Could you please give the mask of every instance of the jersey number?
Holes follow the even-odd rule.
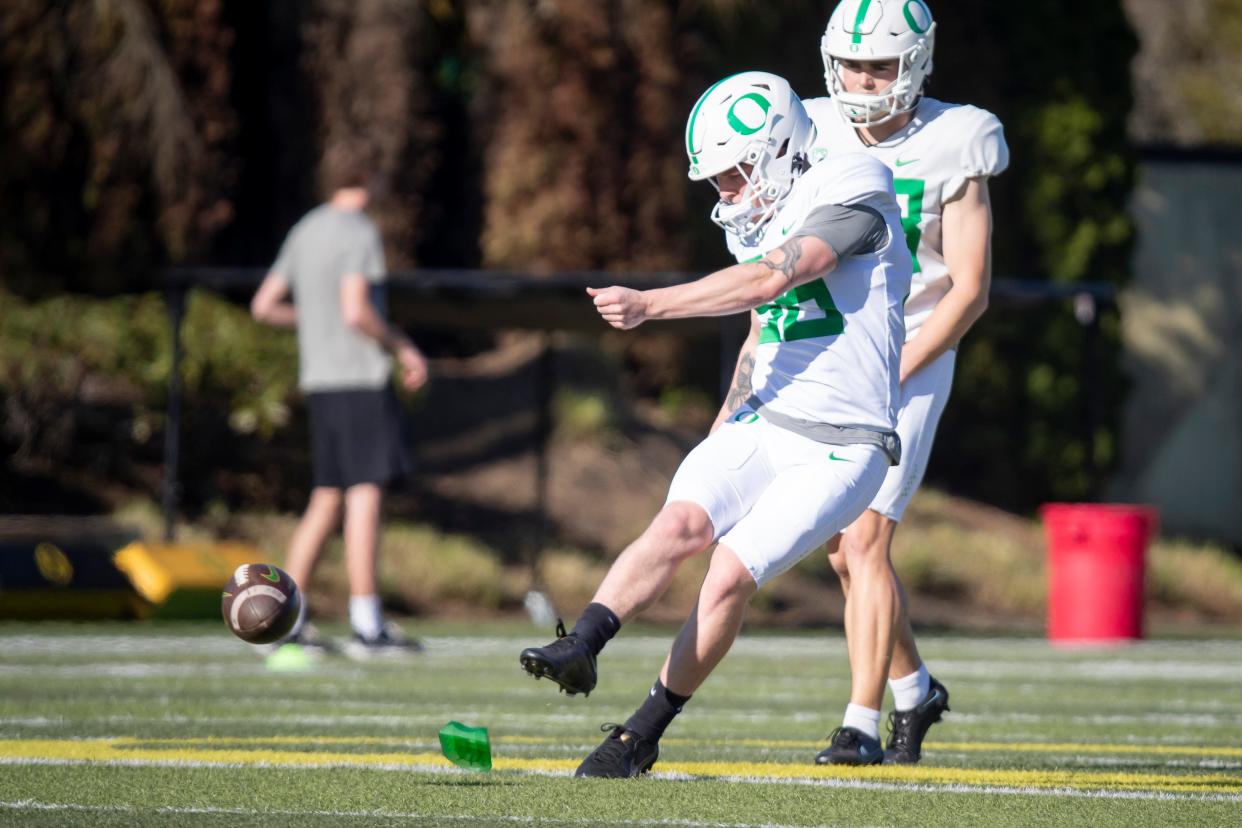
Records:
[[[843,317],[836,307],[826,284],[822,279],[817,279],[787,291],[771,303],[763,305],[756,309],[764,321],[760,333],[759,344],[775,342],[787,342],[816,337],[833,336],[842,333],[844,326]],[[809,301],[814,302],[815,306],[823,313],[822,317],[802,320],[798,319],[802,304]]]
[[[898,198],[902,208],[902,225],[912,260],[914,273],[921,273],[921,268],[917,255],[917,250],[921,237],[922,207],[926,181],[919,179],[909,179],[895,178],[894,189],[897,195],[905,198]]]

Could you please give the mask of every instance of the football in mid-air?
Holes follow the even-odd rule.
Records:
[[[286,572],[271,564],[258,563],[241,565],[224,587],[221,607],[223,618],[230,631],[243,640],[253,644],[271,643],[288,635],[299,617],[301,598],[296,584]]]

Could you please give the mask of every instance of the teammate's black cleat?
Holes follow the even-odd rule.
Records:
[[[563,623],[558,620],[556,633],[558,638],[546,646],[527,648],[520,655],[520,663],[526,671],[537,678],[548,677],[558,684],[564,692],[571,696],[581,692],[587,696],[594,687],[597,680],[596,659],[587,645],[576,636],[566,634]]]
[[[829,736],[830,746],[815,756],[816,764],[863,765],[880,764],[884,759],[884,751],[879,739],[873,739],[855,728],[842,726],[835,729]]]
[[[607,738],[582,762],[575,772],[575,777],[614,778],[632,778],[648,772],[658,758],[658,742],[649,741],[617,724],[603,724],[601,731],[612,730]]]
[[[941,714],[949,709],[949,695],[947,689],[932,677],[927,697],[914,708],[907,711],[893,711],[889,718],[889,735],[885,752],[885,762],[899,764],[914,764],[920,762],[923,739],[931,725],[941,720]]]

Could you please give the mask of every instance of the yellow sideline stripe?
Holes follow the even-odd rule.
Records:
[[[927,742],[923,747],[928,750],[972,752],[991,751],[1003,751],[1037,753],[1141,754],[1146,755],[1218,757],[1229,757],[1242,758],[1242,747],[1202,745],[1127,744],[1059,743],[948,742]]]
[[[1065,788],[1081,790],[1151,791],[1177,793],[1217,793],[1242,795],[1242,776],[1216,773],[1186,775],[1095,771],[941,768],[920,766],[853,768],[782,763],[731,762],[661,762],[657,770],[699,777],[736,777],[760,779],[829,779],[919,785],[952,785],[1024,788]],[[112,763],[147,762],[254,765],[267,764],[311,767],[332,765],[377,766],[407,765],[448,767],[449,762],[436,753],[296,751],[269,749],[225,749],[208,747],[213,742],[223,745],[232,740],[166,740],[183,746],[149,747],[158,740],[127,738],[72,740],[0,739],[0,760],[67,761]],[[575,759],[495,757],[494,766],[498,771],[571,772],[579,762]]]
[[[1242,758],[1242,747],[1202,745],[1188,745],[1093,743],[980,742],[926,742],[924,750],[954,752],[994,752],[1106,754],[1128,755],[1193,756],[1205,758]],[[132,738],[132,746],[157,745],[265,744],[328,745],[423,745],[436,743],[425,738],[361,736],[288,736],[273,735],[240,737]],[[710,740],[672,737],[664,737],[660,744],[702,747],[719,746],[820,750],[824,740],[774,740],[752,739]],[[492,741],[496,745],[563,746],[567,741],[562,738],[519,736],[493,736]]]
[[[1137,754],[1171,756],[1195,756],[1207,758],[1242,758],[1242,747],[1190,745],[1083,743],[1013,743],[991,742],[925,742],[923,748],[930,751],[975,752],[1010,751],[1014,752],[1043,753]],[[751,739],[709,740],[665,737],[660,740],[661,745],[748,747],[775,749],[801,749],[817,751],[823,748],[825,740],[773,740]],[[494,739],[497,744],[548,745],[565,744],[563,739],[556,740],[540,737],[507,736]]]

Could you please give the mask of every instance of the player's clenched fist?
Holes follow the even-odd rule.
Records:
[[[648,319],[648,308],[644,292],[618,286],[612,286],[600,289],[587,288],[587,293],[592,297],[597,310],[605,321],[615,328],[626,330],[634,328]]]

